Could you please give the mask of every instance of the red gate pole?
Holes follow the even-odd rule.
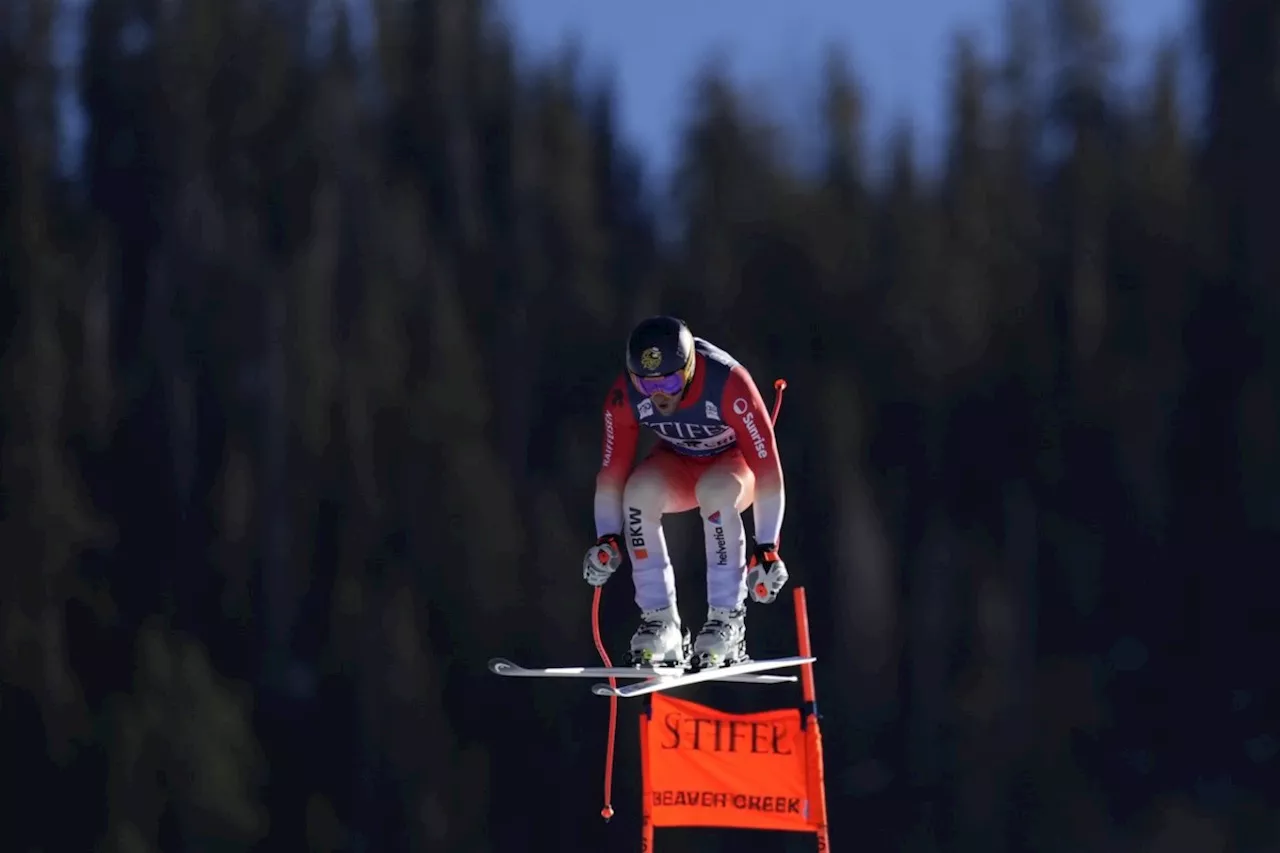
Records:
[[[819,719],[817,711],[815,682],[812,663],[804,663],[801,668],[805,721],[809,786],[809,795],[812,811],[812,819],[817,837],[817,849],[822,853],[830,850],[825,792],[825,773]],[[812,657],[812,650],[805,588],[801,586],[796,588],[793,593],[799,654],[803,657]]]

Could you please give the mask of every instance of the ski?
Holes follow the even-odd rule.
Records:
[[[754,683],[759,683],[760,671],[801,665],[815,661],[814,657],[796,656],[747,662],[728,666],[682,672],[678,675],[654,677],[644,681],[614,688],[607,684],[600,683],[593,685],[592,692],[597,695],[627,698],[649,694],[655,692],[707,681],[735,682],[745,678],[753,678]]]
[[[675,666],[643,666],[629,667],[577,666],[532,668],[522,666],[504,658],[492,658],[488,664],[490,671],[498,675],[510,677],[608,678],[663,679],[681,677],[690,671],[686,668]],[[798,680],[796,676],[757,674],[748,673],[721,679],[739,683],[790,683]]]

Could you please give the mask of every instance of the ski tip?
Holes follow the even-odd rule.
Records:
[[[620,694],[614,688],[607,684],[601,683],[597,683],[592,686],[592,691],[595,695],[607,697],[620,696]]]
[[[488,660],[488,667],[491,672],[501,675],[509,674],[511,672],[520,670],[522,668],[506,658],[496,657]]]

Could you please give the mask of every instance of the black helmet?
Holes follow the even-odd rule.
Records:
[[[633,328],[628,340],[626,362],[633,383],[646,397],[655,393],[678,394],[692,378],[695,355],[694,338],[688,326],[680,319],[669,316],[656,316],[643,320]]]

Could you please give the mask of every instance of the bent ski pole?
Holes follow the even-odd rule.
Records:
[[[776,393],[773,410],[771,415],[771,419],[776,426],[776,424],[782,400],[783,393],[787,386],[786,380],[782,378],[777,378],[774,383]]]

